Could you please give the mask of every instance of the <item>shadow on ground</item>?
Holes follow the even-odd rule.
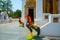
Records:
[[[42,40],[42,37],[40,37],[34,36],[33,39],[36,40]]]

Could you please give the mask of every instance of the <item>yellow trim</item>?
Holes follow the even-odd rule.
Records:
[[[46,4],[47,6],[46,1],[47,0],[43,0],[43,13],[46,13],[47,8]]]
[[[50,3],[48,1],[47,6],[47,13],[51,12],[50,11]]]
[[[58,6],[57,1],[58,0],[53,0],[53,14],[58,14],[58,9],[57,4]]]
[[[29,6],[30,1],[32,3],[34,8],[33,7],[34,11],[34,18],[36,18],[36,0],[26,0],[26,3],[24,7],[25,7],[25,13],[26,15],[26,11]]]
[[[26,3],[25,8],[27,8],[28,7],[30,2],[32,2],[32,5],[33,3],[35,9],[36,5],[36,1],[34,0],[27,0]]]

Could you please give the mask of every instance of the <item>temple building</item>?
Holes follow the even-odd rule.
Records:
[[[36,0],[22,0],[22,5],[23,3],[22,8],[23,6],[22,12],[23,10],[22,14],[23,12],[22,16],[26,15],[24,14],[29,14],[34,22],[34,18],[35,19],[42,17],[42,12],[43,14],[42,10],[43,9],[39,7],[42,7],[42,4],[39,4],[43,1],[37,0],[37,3]],[[35,5],[38,4],[40,5]],[[41,15],[38,15],[39,14]]]
[[[60,31],[59,33],[60,27],[60,0],[22,0],[22,16],[23,20],[25,18],[23,17],[25,14],[29,14],[33,22],[37,21],[35,20],[39,21],[38,24],[40,23],[40,25],[42,24],[41,21],[46,22],[48,23],[46,23],[41,26],[40,26],[41,30],[41,35],[45,36],[46,35],[56,36],[60,36]]]
[[[58,14],[58,0],[43,0],[43,12],[46,13],[57,14]]]
[[[0,21],[7,20],[8,18],[8,14],[5,12],[1,12],[0,15]]]
[[[58,11],[59,7],[59,0],[43,0],[43,13],[47,13],[54,14],[59,14],[59,9]],[[58,22],[58,17],[56,17],[54,18],[53,19],[54,22]],[[49,18],[48,17],[48,15],[45,15],[45,19]]]

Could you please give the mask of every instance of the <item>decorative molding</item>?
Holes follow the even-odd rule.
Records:
[[[34,18],[36,18],[36,0],[26,0],[26,3],[24,7],[25,7],[25,14],[28,13],[28,9],[34,9]]]
[[[26,0],[26,3],[25,8],[29,8],[28,7],[31,2],[34,6],[35,9],[36,5],[36,1],[34,0]]]

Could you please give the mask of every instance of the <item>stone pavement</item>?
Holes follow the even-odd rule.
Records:
[[[9,23],[0,24],[0,40],[26,40],[25,37],[29,32],[27,28],[26,27],[20,28],[19,26],[19,22],[17,21],[13,21],[15,22]],[[37,40],[42,40],[42,38],[37,38],[39,39],[34,39]],[[35,30],[34,32],[36,33]]]
[[[25,39],[25,35],[28,33],[24,30],[27,30],[25,28],[21,28],[17,27],[19,26],[19,23],[18,22],[14,22],[12,23],[0,24],[0,40],[17,40],[21,39],[21,40]]]

